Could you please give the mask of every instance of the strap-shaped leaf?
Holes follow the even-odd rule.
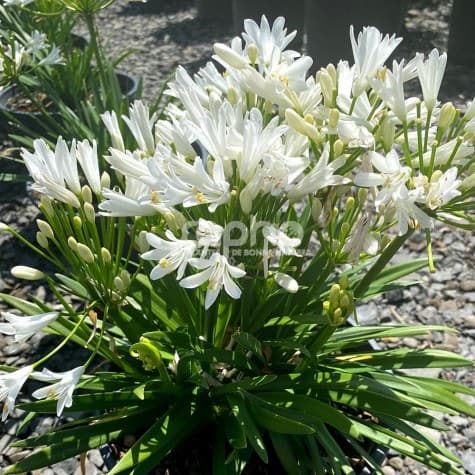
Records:
[[[62,432],[56,432],[52,434],[46,434],[50,445],[42,449],[36,451],[24,459],[5,469],[5,474],[13,474],[33,471],[39,468],[47,466],[99,446],[117,438],[126,433],[132,433],[147,423],[149,417],[143,417],[143,411],[136,411],[125,417],[116,418],[102,422],[80,429],[76,428]]]
[[[138,475],[148,475],[153,468],[158,465],[163,458],[172,450],[184,440],[201,424],[209,417],[209,412],[198,406],[194,402],[187,400],[180,400],[153,424],[147,431],[127,452],[121,459],[117,465],[108,473],[111,475],[123,474]]]
[[[234,415],[240,424],[247,438],[257,454],[262,459],[264,463],[268,464],[268,457],[262,437],[249,410],[245,401],[240,394],[226,395],[229,404]]]
[[[254,336],[249,333],[243,332],[235,332],[232,337],[237,344],[241,345],[245,349],[252,352],[256,356],[262,361],[265,361],[262,353],[262,345],[260,341]]]

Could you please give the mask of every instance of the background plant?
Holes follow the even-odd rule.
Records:
[[[445,57],[436,53],[385,69],[382,65],[400,41],[368,28],[354,39],[355,67],[344,63],[321,70],[315,78],[305,78],[312,60],[284,50],[289,41],[280,18],[274,25],[246,23],[245,44],[215,45],[218,60],[227,68],[223,76],[210,64],[193,79],[180,68],[169,91],[183,106],[168,108],[168,119],[156,121],[142,103],[133,104],[126,121],[136,141],[135,151],[127,151],[113,113],[103,116],[113,144],[104,174],[93,144],[58,141],[54,153],[40,140],[23,156],[42,198],[37,251],[57,265],[59,273],[47,276],[38,270],[14,268],[15,276],[47,279],[65,308],[51,324],[51,310],[41,302],[24,302],[7,295],[2,298],[50,328],[113,362],[120,370],[83,376],[91,361],[65,375],[32,372],[47,360],[48,355],[30,366],[1,376],[9,411],[26,376],[57,382],[50,389],[62,403],[44,401],[22,406],[30,410],[61,413],[63,409],[104,409],[104,415],[80,420],[51,434],[20,442],[18,446],[48,446],[12,467],[9,472],[30,470],[130,433],[143,434],[112,472],[146,473],[192,433],[211,428],[214,438],[213,473],[240,473],[255,451],[264,462],[272,445],[288,473],[353,473],[354,469],[345,453],[350,446],[379,473],[379,468],[362,442],[369,440],[391,447],[446,473],[457,473],[457,458],[413,428],[414,424],[443,430],[443,423],[426,411],[474,413],[456,393],[474,394],[470,389],[442,381],[405,375],[403,368],[472,365],[457,355],[433,349],[373,351],[360,347],[371,337],[416,335],[441,327],[345,327],[356,303],[397,287],[400,278],[427,264],[425,259],[391,266],[390,260],[413,232],[425,232],[428,244],[428,260],[431,267],[430,230],[435,219],[473,230],[473,105],[463,116],[449,104],[439,107],[436,101],[440,79],[427,88],[427,70],[443,73]],[[403,82],[417,76],[422,84],[423,101],[404,97]],[[9,331],[20,335],[21,325],[30,317],[9,317]],[[64,292],[84,299],[84,305],[73,309],[63,297]],[[75,385],[85,391],[70,400]],[[77,161],[85,178],[80,182]],[[118,186],[109,185],[115,174]]]

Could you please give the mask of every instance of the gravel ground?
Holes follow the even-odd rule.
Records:
[[[371,302],[359,308],[359,316],[362,323],[388,322],[446,324],[460,331],[456,334],[434,333],[425,337],[383,341],[385,347],[402,346],[416,348],[427,346],[452,350],[466,357],[475,358],[475,314],[475,236],[471,234],[439,227],[435,233],[434,252],[440,258],[437,273],[420,272],[417,276],[421,284],[404,291],[387,294],[378,304]],[[212,44],[216,41],[228,42],[232,36],[229,25],[197,20],[192,0],[149,0],[149,3],[119,0],[100,14],[100,30],[110,50],[117,53],[128,47],[137,51],[123,62],[121,69],[144,78],[144,96],[151,101],[178,64],[182,64],[192,72],[206,62],[212,52]],[[412,0],[407,15],[403,35],[405,39],[398,51],[398,57],[410,57],[417,51],[428,53],[433,47],[446,50],[451,2],[435,0],[416,1]],[[0,183],[0,219],[20,230],[25,236],[33,238],[35,231],[34,220],[37,214],[34,199],[25,193],[22,184],[16,187]],[[36,266],[38,260],[6,235],[0,233],[0,291],[22,296],[31,293],[41,299],[47,295],[45,287],[26,287],[9,275],[9,268],[16,263]],[[430,434],[462,458],[467,474],[475,475],[475,421],[455,416],[443,418],[452,429],[446,433]],[[13,343],[11,338],[0,336],[0,364],[23,365],[37,353],[42,355],[55,344],[53,337],[37,335],[24,344]],[[475,95],[475,84],[473,80],[475,68],[452,67],[448,69],[440,99],[450,100],[460,108]],[[27,453],[19,449],[7,449],[19,424],[19,418],[11,418],[0,430],[0,467],[24,458]],[[437,472],[428,470],[410,459],[390,453],[384,469],[385,475],[402,474],[423,474],[432,475]],[[472,369],[455,370],[429,370],[423,374],[461,382],[473,387],[475,376]],[[34,475],[69,475],[81,473],[76,460],[72,459],[43,470],[35,471]],[[421,237],[413,239],[397,259],[403,260],[420,256],[426,245]],[[107,473],[103,460],[98,450],[89,452],[87,475]],[[40,433],[58,423],[54,417],[41,419],[30,427],[28,431]],[[80,355],[75,350],[68,352],[68,360],[56,360],[57,369],[75,366]],[[30,393],[34,383],[29,383],[25,393]]]

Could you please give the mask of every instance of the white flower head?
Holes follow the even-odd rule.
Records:
[[[232,280],[243,277],[246,273],[242,268],[230,265],[226,257],[218,253],[214,253],[207,259],[191,259],[190,264],[197,269],[203,271],[181,280],[180,285],[185,288],[194,288],[198,287],[208,281],[205,303],[205,310],[209,309],[216,300],[223,287],[228,295],[235,300],[241,297],[241,288]]]
[[[427,207],[434,210],[442,206],[454,198],[460,195],[461,193],[458,188],[462,181],[457,179],[457,175],[458,171],[457,167],[452,167],[444,172],[435,172],[427,187],[427,192],[424,197],[424,201]]]
[[[197,232],[196,232],[198,240],[198,246],[206,248],[213,247],[215,248],[220,246],[222,236],[224,231],[223,227],[211,221],[200,218],[199,220]]]
[[[107,111],[100,116],[109,133],[111,137],[112,146],[122,152],[125,152],[125,147],[118,121],[115,111]]]
[[[437,99],[440,88],[445,70],[447,61],[447,56],[444,52],[441,56],[437,49],[433,49],[429,55],[427,60],[424,61],[424,55],[419,53],[416,56],[417,71],[419,78],[425,103],[428,110],[432,111],[437,103]]]
[[[54,372],[44,368],[41,373],[36,372],[32,375],[36,380],[43,381],[59,381],[51,385],[43,387],[33,392],[31,395],[37,399],[51,398],[57,400],[57,416],[59,417],[62,413],[65,407],[71,407],[72,403],[72,396],[77,384],[79,381],[85,370],[85,366],[80,366],[65,372]]]
[[[55,321],[59,314],[58,312],[51,312],[30,316],[20,316],[7,312],[1,312],[2,317],[7,320],[8,323],[0,323],[0,333],[8,335],[15,335],[15,341],[19,342],[24,341],[47,326],[54,321]]]
[[[10,373],[0,374],[0,402],[2,405],[2,414],[1,418],[2,422],[5,421],[8,415],[12,413],[15,407],[15,401],[19,392],[26,381],[33,371],[33,366],[30,365]]]
[[[197,248],[197,242],[190,240],[185,240],[177,239],[169,229],[165,234],[168,239],[168,241],[161,238],[152,233],[147,233],[147,241],[154,249],[148,251],[141,255],[142,259],[158,261],[158,265],[153,268],[150,274],[150,279],[155,280],[160,279],[177,269],[177,281],[183,277],[186,267]]]
[[[300,256],[295,248],[301,244],[301,240],[297,238],[292,238],[277,228],[270,225],[266,225],[263,229],[263,235],[266,241],[278,248],[283,255],[287,255]]]
[[[355,80],[353,87],[353,92],[355,96],[359,96],[369,85],[369,80],[373,78],[402,40],[402,38],[398,38],[394,35],[391,36],[387,35],[383,37],[382,33],[375,27],[365,27],[358,35],[357,41],[355,38],[353,26],[350,26],[350,36],[355,64],[356,69]]]
[[[87,140],[77,143],[77,161],[79,162],[91,189],[98,195],[101,191],[102,187],[97,152],[97,144],[95,140],[93,140],[92,145]]]
[[[141,151],[151,156],[155,150],[155,142],[153,132],[153,128],[157,118],[157,114],[150,115],[150,109],[142,101],[137,100],[129,107],[129,117],[123,115],[122,117],[131,131]]]

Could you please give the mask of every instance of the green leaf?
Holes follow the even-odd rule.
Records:
[[[33,315],[38,314],[43,312],[43,309],[37,305],[20,298],[11,295],[0,293],[0,298],[4,301],[10,306],[22,312],[26,315]]]
[[[451,352],[435,349],[408,350],[406,349],[392,349],[394,350],[381,351],[366,353],[359,353],[340,356],[336,357],[338,368],[344,368],[347,366],[351,366],[355,363],[361,366],[362,370],[369,367],[375,368],[392,370],[414,368],[450,368],[468,366],[473,366],[473,362],[470,360]]]
[[[84,286],[78,282],[62,274],[56,273],[55,275],[57,279],[61,282],[77,296],[85,299],[89,299],[90,297],[88,290]]]
[[[232,336],[235,342],[242,346],[245,349],[251,351],[255,355],[262,361],[265,361],[262,353],[262,345],[260,341],[255,337],[249,333],[243,332],[235,332]]]
[[[247,447],[247,442],[245,433],[242,427],[234,415],[230,414],[223,419],[222,425],[224,428],[225,434],[229,443],[233,448],[238,449],[242,449]]]
[[[188,400],[180,400],[173,406],[149,428],[145,434],[129,449],[119,462],[109,473],[109,475],[125,474],[136,475],[148,475],[153,468],[172,450],[184,440],[201,424],[210,417],[208,411],[196,406],[196,403]]]
[[[241,395],[227,395],[226,397],[234,415],[238,421],[246,435],[247,438],[255,451],[264,463],[268,464],[268,457],[262,437],[247,406],[245,401]]]
[[[290,475],[300,475],[301,471],[299,465],[299,463],[295,456],[295,453],[292,446],[292,439],[286,435],[278,433],[270,432],[269,435],[277,456],[281,463],[285,471]]]
[[[32,471],[52,464],[99,446],[112,440],[116,439],[125,433],[131,433],[147,423],[149,417],[140,417],[145,413],[141,410],[129,414],[127,417],[114,418],[85,427],[56,432],[38,437],[35,442],[39,445],[49,444],[48,446],[35,452],[24,459],[5,469],[5,474],[12,474]],[[37,441],[40,440],[41,444]]]

